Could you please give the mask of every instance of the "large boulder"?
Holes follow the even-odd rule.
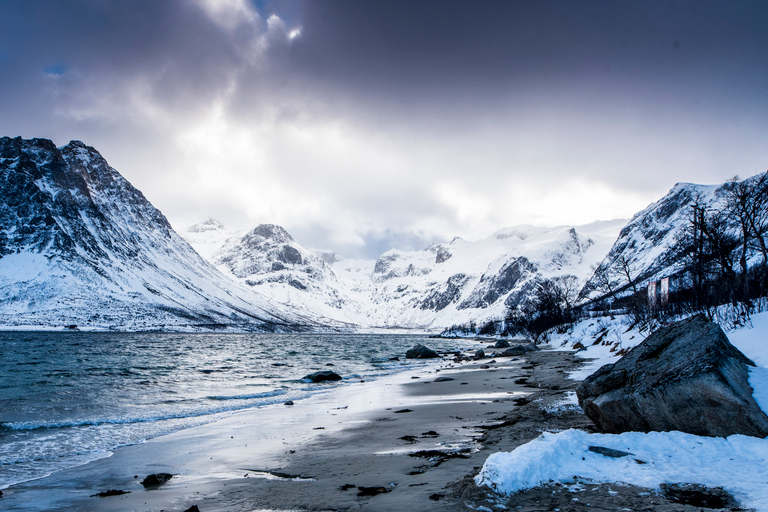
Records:
[[[748,366],[755,365],[730,343],[720,327],[699,315],[660,329],[614,364],[604,366],[586,379],[576,390],[579,403],[589,418],[604,432],[615,433],[630,431],[680,431],[698,435],[725,437],[734,434],[764,437],[768,435],[768,418],[752,398],[752,390],[748,382]]]
[[[421,344],[417,344],[406,352],[406,358],[414,358],[421,359],[432,358],[436,358],[440,357],[438,353]]]

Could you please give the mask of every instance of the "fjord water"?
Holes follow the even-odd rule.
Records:
[[[115,448],[220,419],[236,411],[299,399],[350,382],[373,379],[426,362],[405,360],[402,354],[417,342],[426,343],[423,335],[249,334],[95,333],[7,332],[0,336],[0,489],[109,455]],[[331,368],[345,378],[340,384],[313,384],[301,379],[307,373]],[[467,340],[431,340],[427,343],[434,349],[455,350],[467,345]],[[399,354],[400,360],[389,360]]]

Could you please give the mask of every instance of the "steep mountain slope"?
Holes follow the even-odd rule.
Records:
[[[684,232],[691,224],[691,214],[694,203],[704,207],[711,211],[725,209],[726,189],[732,184],[712,185],[702,185],[687,183],[678,183],[662,198],[636,214],[621,231],[617,240],[600,264],[603,269],[610,269],[602,275],[609,278],[612,289],[626,288],[628,284],[627,271],[632,279],[636,281],[639,288],[646,286],[649,281],[654,281],[679,274],[685,265],[679,254],[679,241]],[[604,295],[606,288],[597,275],[592,275],[581,292],[584,297],[595,298]],[[727,228],[735,237],[740,236],[739,228],[734,224]],[[747,182],[758,179],[759,175],[746,179]],[[674,280],[671,286],[675,286]]]
[[[173,230],[167,220],[93,148],[75,140],[59,149],[48,139],[0,138],[0,326],[52,326],[71,325],[123,329],[188,329],[218,327],[258,330],[287,330],[313,325],[312,321],[284,307],[279,306],[228,279],[202,258]]]
[[[457,323],[502,318],[507,308],[526,304],[542,278],[573,274],[583,283],[590,274],[590,266],[602,259],[624,221],[603,222],[579,227],[538,228],[531,226],[521,226],[501,230],[485,240],[471,242],[457,238],[446,244],[437,244],[423,251],[388,251],[376,261],[344,260],[331,253],[311,251],[299,245],[282,228],[272,225],[262,225],[249,232],[226,231],[216,220],[211,219],[181,232],[194,247],[224,272],[268,296],[306,312],[320,312],[325,316],[367,328],[407,328],[440,329]]]

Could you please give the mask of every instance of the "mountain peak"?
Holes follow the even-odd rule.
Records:
[[[293,242],[293,238],[291,236],[283,227],[273,224],[260,224],[249,233],[250,236],[257,236],[280,243],[288,243]]]
[[[212,231],[221,231],[225,230],[224,224],[212,217],[210,217],[205,220],[189,227],[187,231],[196,233],[200,233]]]

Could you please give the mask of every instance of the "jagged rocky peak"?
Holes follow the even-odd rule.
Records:
[[[58,149],[51,140],[11,138],[0,138],[0,164],[1,170],[0,205],[5,205],[1,214],[2,218],[4,251],[34,248],[41,252],[50,250],[60,254],[87,253],[93,263],[112,250],[136,257],[136,232],[125,227],[132,222],[155,231],[157,235],[168,237],[171,230],[170,225],[163,215],[147,201],[145,197],[107,163],[95,149],[75,140]]]
[[[261,224],[257,226],[246,236],[250,238],[254,238],[258,237],[277,243],[293,243],[294,241],[290,234],[282,227],[274,224]]]
[[[212,217],[211,217],[202,222],[190,226],[187,230],[194,233],[201,233],[215,231],[223,231],[226,229],[223,223]]]

